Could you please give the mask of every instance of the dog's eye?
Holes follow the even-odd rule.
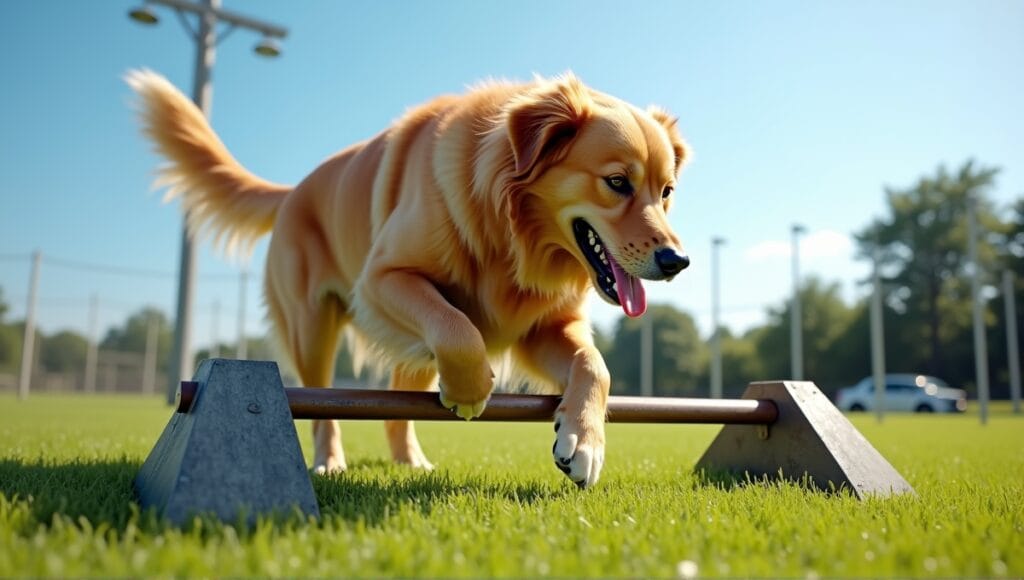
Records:
[[[616,174],[604,178],[607,185],[615,192],[624,195],[630,195],[633,193],[633,189],[628,179],[624,175]]]
[[[662,199],[666,199],[671,195],[674,190],[675,189],[671,186],[666,186],[663,191],[662,194]]]

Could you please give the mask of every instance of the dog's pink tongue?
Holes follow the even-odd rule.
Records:
[[[645,291],[639,278],[633,276],[625,272],[612,257],[608,255],[609,262],[616,282],[616,288],[622,308],[627,316],[635,318],[641,316],[646,310],[647,305]]]

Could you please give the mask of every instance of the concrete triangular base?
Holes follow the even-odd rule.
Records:
[[[274,362],[235,361],[217,359],[203,361],[195,377],[198,388],[189,413],[175,413],[135,479],[135,490],[143,508],[155,507],[173,523],[181,525],[194,515],[208,514],[229,522],[244,517],[251,524],[258,515],[294,513],[295,509],[318,518],[319,512],[277,366]]]
[[[743,399],[768,399],[778,406],[778,420],[769,427],[753,425],[726,425],[698,462],[695,469],[710,472],[728,472],[738,476],[778,477],[780,472],[786,479],[799,480],[806,475],[813,484],[823,490],[845,487],[861,499],[870,495],[883,496],[902,493],[914,493],[913,489],[813,383],[793,381],[753,382],[744,393]]]

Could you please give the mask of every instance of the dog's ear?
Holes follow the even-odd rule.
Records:
[[[675,160],[675,170],[677,174],[684,163],[689,157],[689,148],[683,140],[677,126],[678,118],[673,116],[663,109],[656,106],[649,106],[648,112],[659,124],[663,126],[667,133],[673,148]]]
[[[506,127],[512,150],[516,175],[523,176],[530,174],[542,159],[557,158],[576,135],[589,113],[591,100],[584,85],[571,74],[557,80],[543,83],[534,90],[512,101],[507,110]]]

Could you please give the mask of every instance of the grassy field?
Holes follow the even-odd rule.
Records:
[[[324,518],[319,523],[297,519],[244,529],[200,520],[184,531],[170,528],[132,502],[131,479],[167,421],[169,410],[157,401],[123,397],[33,397],[25,403],[0,395],[0,576],[241,576],[631,576],[1024,576],[1024,420],[999,407],[986,428],[973,416],[893,416],[878,426],[870,416],[855,417],[856,424],[918,491],[918,496],[860,502],[847,495],[828,495],[789,484],[704,482],[691,468],[718,427],[610,425],[608,463],[599,486],[583,493],[550,464],[551,427],[543,424],[419,424],[421,439],[438,471],[420,474],[390,465],[380,425],[348,423],[344,434],[350,470],[342,476],[314,480]],[[309,460],[308,425],[298,425]]]

